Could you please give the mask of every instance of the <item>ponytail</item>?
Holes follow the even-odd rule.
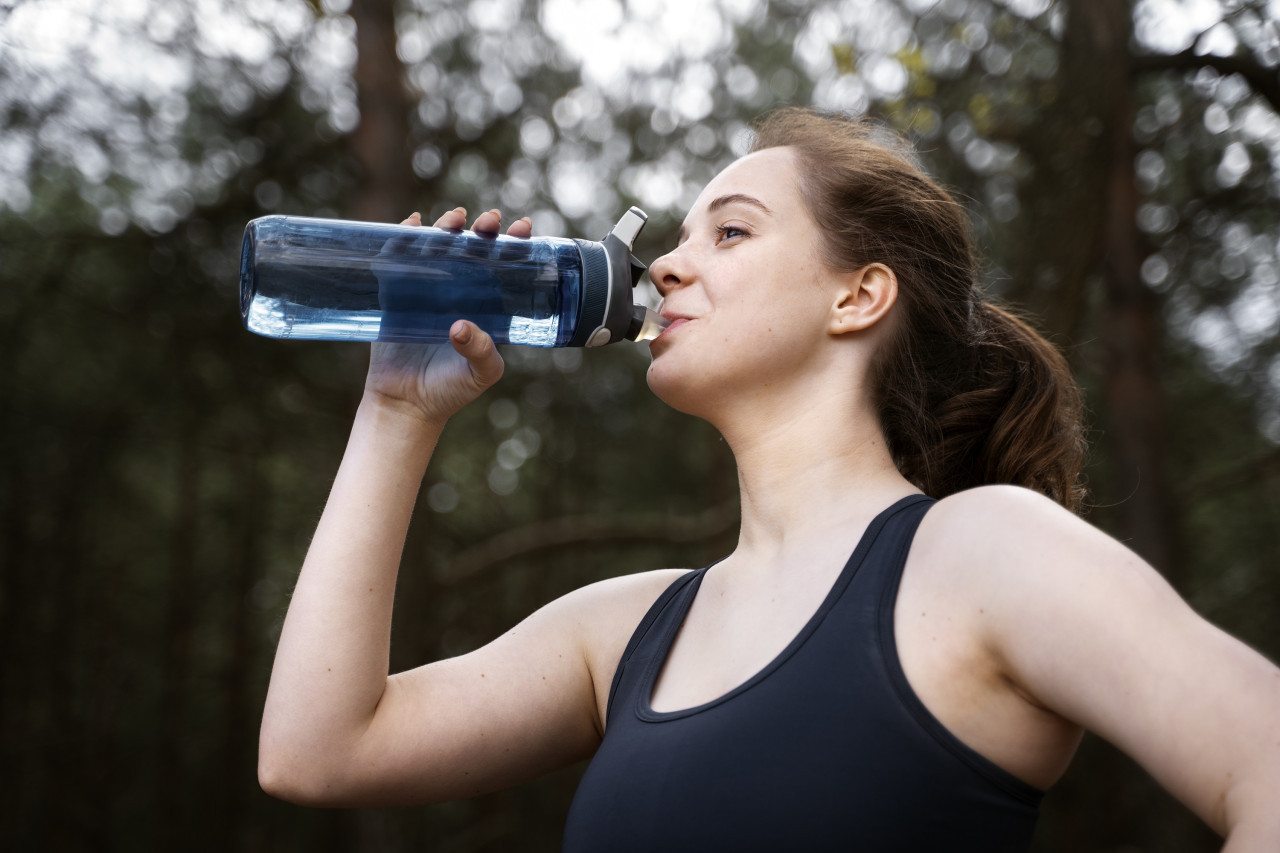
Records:
[[[893,358],[891,353],[879,360],[880,420],[900,471],[926,493],[939,498],[981,484],[1017,484],[1042,493],[1078,513],[1087,492],[1078,479],[1086,452],[1081,395],[1062,354],[1025,321],[995,304],[977,302],[973,315],[970,341],[948,369],[936,369],[928,375],[903,376],[895,365],[919,363],[913,359]],[[901,336],[889,349],[905,348],[911,344]]]
[[[801,161],[801,192],[816,221],[824,223],[825,261],[836,270],[855,270],[879,261],[894,271],[899,281],[896,328],[874,359],[871,376],[882,430],[901,473],[936,499],[980,484],[1015,484],[1042,492],[1075,512],[1080,510],[1086,492],[1078,480],[1085,453],[1081,395],[1063,356],[1024,320],[980,298],[976,284],[977,262],[964,209],[917,165],[904,142],[869,121],[795,108],[786,108],[769,114],[756,126],[753,150],[784,146],[793,147]]]

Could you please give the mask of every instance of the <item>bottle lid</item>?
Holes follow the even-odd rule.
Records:
[[[648,267],[632,254],[637,236],[647,222],[647,216],[639,207],[631,206],[601,242],[577,240],[583,263],[583,295],[577,330],[569,345],[593,347],[624,340],[644,340],[652,338],[665,327],[666,321],[646,306],[634,304],[631,293]]]

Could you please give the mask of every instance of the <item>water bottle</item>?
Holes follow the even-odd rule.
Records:
[[[631,291],[647,267],[632,255],[633,244],[648,216],[633,206],[601,242],[556,238],[520,238],[430,227],[393,225],[276,215],[251,220],[245,230],[240,271],[241,317],[247,329],[263,336],[294,339],[410,342],[446,342],[451,325],[459,318],[469,319],[492,336],[495,342],[543,347],[598,346],[622,340],[648,340],[658,335],[668,322],[643,305],[632,304]]]

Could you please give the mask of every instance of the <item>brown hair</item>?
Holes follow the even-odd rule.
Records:
[[[965,209],[941,186],[923,172],[903,139],[869,120],[796,108],[785,108],[766,115],[756,124],[752,151],[787,146],[799,155],[800,191],[815,219],[823,224],[825,260],[833,269],[854,270],[879,261],[894,271],[899,281],[895,334],[876,355],[871,379],[882,430],[901,473],[928,494],[938,498],[981,484],[1014,483],[1043,493],[1076,512],[1086,496],[1079,477],[1086,449],[1081,396],[1064,357],[1025,321],[984,299],[977,286],[978,265]]]

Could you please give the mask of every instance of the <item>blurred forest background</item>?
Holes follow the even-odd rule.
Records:
[[[799,103],[873,114],[909,135],[930,168],[965,198],[988,256],[988,289],[1026,308],[1068,353],[1088,395],[1093,437],[1091,518],[1154,563],[1202,614],[1273,658],[1280,658],[1280,37],[1278,0],[111,0],[0,0],[0,763],[11,792],[0,801],[0,847],[16,850],[555,850],[580,767],[496,796],[414,809],[311,811],[268,799],[255,784],[256,729],[284,607],[343,447],[368,355],[366,346],[261,340],[239,327],[236,270],[244,222],[269,211],[397,221],[414,208],[431,217],[453,204],[531,215],[536,233],[597,238],[634,202],[652,215],[637,254],[656,258],[702,183],[742,150],[748,121],[773,104]],[[508,376],[453,423],[423,486],[398,590],[392,661],[397,670],[476,647],[558,594],[603,576],[663,566],[700,566],[733,547],[737,507],[733,462],[712,430],[662,407],[645,389],[646,347],[624,344],[593,352],[507,349]],[[1091,737],[1067,777],[1047,796],[1036,852],[1217,850],[1215,837],[1126,758]]]

